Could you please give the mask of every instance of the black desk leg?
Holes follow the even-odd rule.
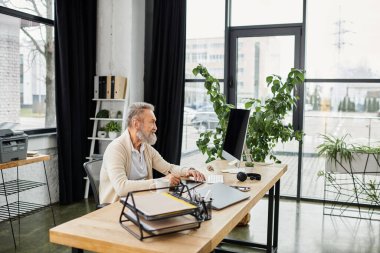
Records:
[[[9,206],[7,195],[5,184],[5,182],[3,173],[2,169],[1,171],[0,169],[3,183],[3,188],[6,201],[7,210],[8,212],[8,216],[11,228],[12,234],[14,245],[15,249],[16,247],[16,243],[14,233],[12,222],[11,215],[10,211]]]
[[[274,191],[274,187],[273,187],[269,190],[268,201],[268,212],[267,231],[267,236],[266,251],[267,253],[271,253],[272,252],[272,248],[273,230],[273,213]]]
[[[278,180],[275,185],[275,199],[274,218],[274,222],[273,241],[273,246],[274,250],[277,250],[278,244],[278,236],[279,218],[279,213],[280,195],[280,180]]]
[[[280,191],[280,180],[278,180],[274,186],[269,190],[268,199],[268,209],[267,232],[267,240],[266,244],[262,244],[244,241],[228,239],[223,239],[221,246],[223,243],[232,244],[243,246],[250,248],[255,248],[264,250],[268,253],[272,253],[277,252],[278,244],[279,213]],[[221,249],[220,244],[213,252],[234,252],[225,249]]]
[[[18,225],[18,232],[19,244],[20,242],[20,233],[21,229],[20,220],[20,196],[19,198],[20,194],[19,181],[19,168],[18,166],[16,167],[17,181],[16,179],[17,185],[17,209]]]
[[[44,160],[43,163],[45,175],[47,187],[49,198],[49,206],[51,210],[53,219],[54,225],[56,225],[54,213],[53,209],[52,204],[51,198],[49,185],[48,180],[46,168]]]
[[[72,248],[72,253],[83,253],[84,252],[83,249]]]

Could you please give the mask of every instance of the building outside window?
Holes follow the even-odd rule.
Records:
[[[54,55],[54,35],[53,0],[33,1],[4,1],[0,3],[1,7],[0,16],[0,52],[2,56],[0,60],[0,129],[26,130],[46,128],[54,128],[56,124],[55,101],[55,78]],[[10,8],[17,12],[9,11]]]

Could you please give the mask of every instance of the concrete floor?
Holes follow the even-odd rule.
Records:
[[[280,209],[279,240],[279,253],[293,253],[302,252],[325,253],[333,252],[338,253],[343,252],[380,253],[380,221],[372,221],[323,215],[323,207],[321,204],[302,202],[301,204],[291,200],[281,200]],[[48,229],[52,227],[53,223],[50,209],[44,209],[44,210],[21,219],[20,228],[22,228],[18,237],[18,221],[13,222],[16,231],[17,249],[14,249],[9,222],[4,222],[0,223],[0,252],[72,252],[69,248],[52,244],[48,242]],[[266,239],[266,226],[267,202],[264,198],[251,211],[252,218],[249,226],[236,228],[230,233],[229,238],[265,243]],[[66,206],[56,205],[54,207],[57,224],[70,220],[89,212],[94,209],[94,202],[91,200],[81,202]],[[232,249],[237,252],[264,252],[237,248],[229,248],[227,244],[226,248]]]

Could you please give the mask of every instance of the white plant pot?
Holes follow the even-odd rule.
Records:
[[[118,132],[109,132],[108,134],[110,139],[114,139],[118,136]]]
[[[351,173],[352,168],[352,173],[380,173],[380,167],[377,163],[375,158],[371,153],[370,155],[361,153],[353,153],[353,159],[351,163],[351,167],[348,161],[341,161],[339,154],[337,159],[342,165],[335,161],[336,160],[331,160],[327,159],[325,164],[325,168],[326,172],[331,172],[337,174],[344,174]],[[380,161],[380,156],[376,155],[377,160]],[[368,164],[367,162],[368,158]]]
[[[101,138],[105,138],[107,134],[107,132],[105,131],[98,131],[97,134],[98,137]]]

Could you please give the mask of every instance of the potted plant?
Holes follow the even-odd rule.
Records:
[[[324,142],[316,148],[318,148],[318,155],[326,157],[325,166],[325,170],[318,171],[318,177],[323,176],[325,179],[325,197],[327,191],[335,201],[346,202],[350,205],[354,204],[358,206],[358,218],[367,215],[371,219],[371,208],[366,215],[360,208],[359,204],[380,205],[380,183],[377,176],[380,174],[380,147],[370,147],[363,145],[357,145],[348,143],[346,139],[348,135],[341,137],[335,137],[323,134]],[[344,216],[347,206],[337,207],[333,205],[330,209],[330,213],[337,213]]]
[[[345,174],[352,173],[350,174],[361,173],[380,173],[380,147],[369,147],[364,145],[360,145],[350,144],[346,141],[347,135],[341,137],[337,137],[326,135],[322,135],[324,139],[323,143],[317,147],[319,155],[326,157],[325,170],[327,172]]]
[[[111,121],[106,124],[106,129],[108,133],[109,137],[109,138],[114,139],[116,138],[121,131],[121,127],[119,123],[115,121]]]
[[[97,136],[100,138],[105,138],[107,134],[106,129],[105,127],[100,127],[97,132]]]
[[[122,112],[121,111],[117,111],[116,116],[116,118],[122,118]]]
[[[96,115],[96,118],[109,118],[109,111],[105,109],[102,109],[101,111],[100,109]]]
[[[263,162],[268,157],[278,163],[280,162],[274,154],[273,149],[279,141],[286,142],[295,139],[301,141],[303,133],[300,131],[294,131],[292,124],[283,125],[283,121],[286,115],[296,104],[298,97],[294,96],[293,92],[297,85],[302,83],[304,79],[304,71],[292,68],[284,82],[280,76],[274,75],[266,77],[267,83],[272,92],[272,97],[263,101],[253,98],[248,100],[245,104],[245,109],[251,109],[251,114],[247,131],[246,144],[250,154],[254,161]],[[214,132],[209,130],[201,133],[197,142],[197,146],[203,154],[207,154],[208,158],[206,162],[209,162],[217,158],[221,158],[222,150],[222,145],[225,135],[230,109],[235,107],[233,105],[227,104],[224,94],[220,92],[220,87],[218,79],[209,74],[207,69],[203,65],[198,65],[193,71],[194,76],[201,74],[205,79],[204,87],[205,87],[212,103],[219,122]]]

